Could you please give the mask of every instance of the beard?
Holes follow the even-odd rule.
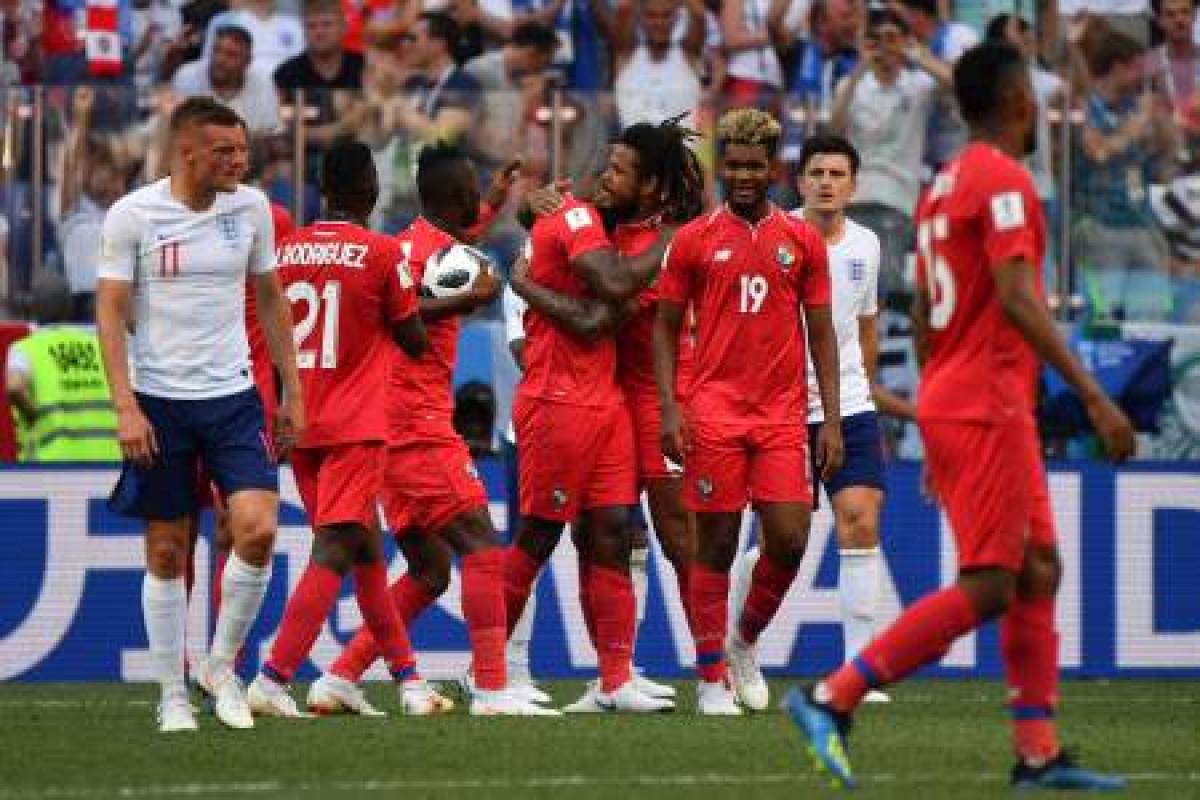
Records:
[[[1032,155],[1037,148],[1037,122],[1035,117],[1034,123],[1027,129],[1023,142],[1023,155],[1028,156]]]
[[[627,222],[635,217],[637,210],[636,204],[631,203],[620,205],[616,205],[601,207],[597,209],[601,217],[601,219],[606,231],[611,232],[618,225],[622,223]]]

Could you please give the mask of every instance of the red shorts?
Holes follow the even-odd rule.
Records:
[[[635,451],[629,415],[624,404],[593,408],[518,397],[513,407],[513,419],[519,451],[519,490],[521,515],[552,521],[565,522],[573,520],[581,510],[633,505],[637,499]]]
[[[661,450],[660,423],[660,409],[657,393],[643,390],[625,390],[625,396],[632,423],[636,452],[639,483],[643,485],[648,481],[682,477],[682,467],[669,461]]]
[[[812,505],[812,491],[806,426],[802,424],[753,424],[707,423],[688,420],[689,446],[685,455],[683,501],[688,511],[721,513],[741,511],[748,503],[777,503],[792,502]]]
[[[341,523],[358,523],[371,529],[377,521],[376,507],[383,487],[386,445],[382,442],[358,442],[323,447],[295,448],[290,456],[297,487],[304,507],[314,528]]]
[[[487,507],[488,498],[468,449],[459,437],[432,442],[426,440],[388,448],[382,500],[385,518],[391,531],[397,535],[408,529],[417,529],[425,533],[437,532],[460,515]]]
[[[1053,546],[1056,538],[1037,433],[1032,426],[940,421],[921,421],[920,428],[925,445],[930,482],[945,511],[955,538],[960,569],[990,566],[1019,570],[1028,546]]]

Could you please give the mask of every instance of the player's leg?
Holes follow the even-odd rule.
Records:
[[[185,573],[190,551],[190,516],[174,520],[147,520],[145,535],[146,572],[143,579],[142,594],[142,610],[155,677],[160,686],[159,725],[162,732],[196,730],[196,724],[192,714],[186,684],[186,634],[187,600]]]
[[[697,539],[695,519],[684,507],[682,499],[682,479],[678,476],[647,480],[645,484],[647,499],[652,524],[663,553],[676,572],[680,601],[690,622],[688,610],[689,598],[689,577],[692,564],[696,557]]]
[[[523,612],[510,632],[506,650],[506,670],[508,675],[510,690],[519,691],[529,700],[540,703],[550,702],[550,697],[535,686],[530,669],[529,647],[536,615],[537,600],[536,591],[528,596]],[[505,464],[506,492],[508,510],[505,547],[511,544],[519,525],[519,468],[517,448],[505,438],[501,443]]]
[[[649,532],[641,506],[639,503],[630,509],[630,520],[632,543],[630,566],[630,574],[634,588],[636,613],[635,617],[633,678],[635,689],[648,696],[672,700],[676,695],[675,687],[649,679],[637,664],[637,651],[636,644],[641,626],[645,618],[649,586]]]
[[[837,492],[832,498],[839,555],[838,589],[844,639],[844,661],[849,661],[863,649],[874,634],[881,576],[880,572],[882,559],[879,540],[879,521],[883,498],[882,490],[863,486],[849,486]],[[865,699],[869,702],[890,702],[890,697],[879,689],[869,691]]]

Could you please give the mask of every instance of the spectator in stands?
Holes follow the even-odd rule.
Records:
[[[274,73],[274,83],[280,90],[310,89],[362,89],[363,55],[345,51],[342,39],[346,27],[339,0],[304,0],[302,17],[306,46],[304,51],[280,64]]]
[[[396,127],[422,143],[440,140],[454,143],[461,138],[475,121],[480,89],[479,82],[455,63],[455,47],[460,33],[458,25],[450,16],[440,13],[426,13],[420,18],[413,32],[411,63],[422,77],[413,98],[404,98],[391,105],[392,119]]]
[[[1163,43],[1153,51],[1151,68],[1155,74],[1156,85],[1170,101],[1176,123],[1186,135],[1191,151],[1200,148],[1200,86],[1195,78],[1200,67],[1200,51],[1193,36],[1197,18],[1195,0],[1156,0],[1156,17],[1163,36]],[[1200,153],[1191,153],[1191,164],[1200,163]]]
[[[1150,206],[1149,186],[1156,165],[1169,166],[1169,160],[1179,152],[1179,138],[1168,103],[1149,89],[1146,48],[1123,33],[1109,32],[1091,53],[1092,93],[1088,96],[1081,151],[1075,162],[1072,208],[1075,218],[1072,235],[1074,259],[1083,277],[1093,313],[1101,318],[1161,319],[1169,312],[1171,302],[1167,272],[1167,245],[1161,232],[1155,227]]]
[[[186,63],[176,72],[172,82],[172,88],[178,99],[200,95],[211,96],[238,112],[245,122],[252,138],[259,138],[277,132],[281,126],[278,94],[268,74],[251,68],[253,57],[253,40],[249,32],[235,25],[226,25],[216,29],[208,61],[200,60]]]
[[[299,55],[303,50],[305,38],[299,19],[293,14],[276,11],[274,0],[233,0],[230,10],[215,16],[209,21],[204,49],[206,58],[210,58],[218,30],[230,26],[235,26],[246,30],[252,40],[253,68],[262,72],[269,77],[285,61]]]
[[[688,115],[685,124],[693,128],[695,115],[702,99],[701,79],[706,35],[705,9],[702,0],[641,0],[620,0],[616,8],[612,45],[615,73],[615,100],[622,129],[639,122],[659,123],[684,113]],[[674,38],[675,23],[681,7],[686,10],[687,23],[682,39]]]
[[[920,189],[921,166],[929,117],[938,91],[950,85],[950,71],[945,63],[912,41],[905,21],[892,10],[871,11],[860,49],[861,61],[836,90],[830,128],[852,141],[862,157],[853,204],[849,208],[850,217],[874,231],[881,240],[880,290],[882,295],[904,289],[904,264],[913,242],[912,218]],[[906,66],[911,53],[918,68]]]
[[[132,0],[133,43],[132,57],[134,69],[134,81],[137,88],[140,108],[145,109],[149,107],[153,90],[160,80],[163,68],[164,57],[168,42],[178,36],[182,27],[182,18],[179,10],[173,0]]]
[[[586,91],[606,90],[610,85],[605,58],[603,41],[611,38],[611,15],[606,0],[512,0],[513,25],[532,20],[541,22],[554,28],[561,44],[556,51],[555,66],[562,71],[566,88]]]
[[[180,8],[181,26],[176,36],[168,41],[162,54],[162,60],[160,80],[167,82],[171,80],[175,72],[182,64],[202,58],[205,52],[207,31],[212,18],[229,10],[229,3],[225,0],[191,0],[182,4]]]
[[[103,219],[108,208],[128,190],[126,173],[114,157],[111,148],[91,134],[91,125],[97,94],[92,87],[82,86],[74,89],[72,97],[72,121],[67,136],[60,179],[60,221],[58,227],[64,270],[74,305],[73,320],[92,323],[94,317],[94,303]]]
[[[781,64],[773,46],[767,25],[771,0],[723,0],[720,21],[724,49],[727,57],[723,98],[728,107],[757,107],[777,111],[784,80]]]
[[[0,86],[14,84],[29,84],[38,82],[40,69],[38,30],[35,20],[38,11],[33,4],[15,0],[0,0]]]
[[[842,79],[848,76],[858,62],[858,44],[865,16],[863,0],[814,0],[808,7],[807,37],[795,17],[795,9],[804,4],[795,0],[773,0],[768,26],[784,67],[787,87],[794,99],[799,100],[804,108],[810,130],[821,124],[828,125],[835,88]]]
[[[947,21],[939,16],[938,0],[900,0],[896,7],[914,36],[909,49],[924,51],[919,54],[910,52],[910,60],[940,60],[947,72],[966,50],[978,43],[979,38],[973,29],[962,23]],[[930,127],[927,135],[925,161],[935,171],[954,157],[966,143],[967,129],[957,110],[957,104],[947,86],[945,91],[940,91],[929,123]]]
[[[116,418],[95,332],[89,327],[66,325],[72,314],[72,299],[67,285],[60,274],[44,270],[35,281],[33,289],[33,314],[40,326],[28,336],[14,343],[8,350],[6,370],[6,396],[14,412],[22,461],[89,461],[118,462],[121,456],[116,434]]]

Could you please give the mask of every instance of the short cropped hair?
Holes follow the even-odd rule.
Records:
[[[186,99],[175,108],[170,117],[169,124],[169,132],[173,135],[185,129],[209,124],[225,127],[246,127],[244,121],[237,112],[220,102],[208,96],[195,96]]]
[[[1013,80],[1026,79],[1027,71],[1022,54],[1014,47],[1006,43],[985,42],[968,49],[953,67],[953,83],[955,96],[964,120],[969,123],[990,121],[999,109],[1001,99]]]
[[[845,137],[829,134],[821,134],[808,137],[803,144],[799,160],[801,173],[805,170],[809,161],[817,155],[842,155],[848,159],[852,175],[857,175],[861,160],[857,150]]]

